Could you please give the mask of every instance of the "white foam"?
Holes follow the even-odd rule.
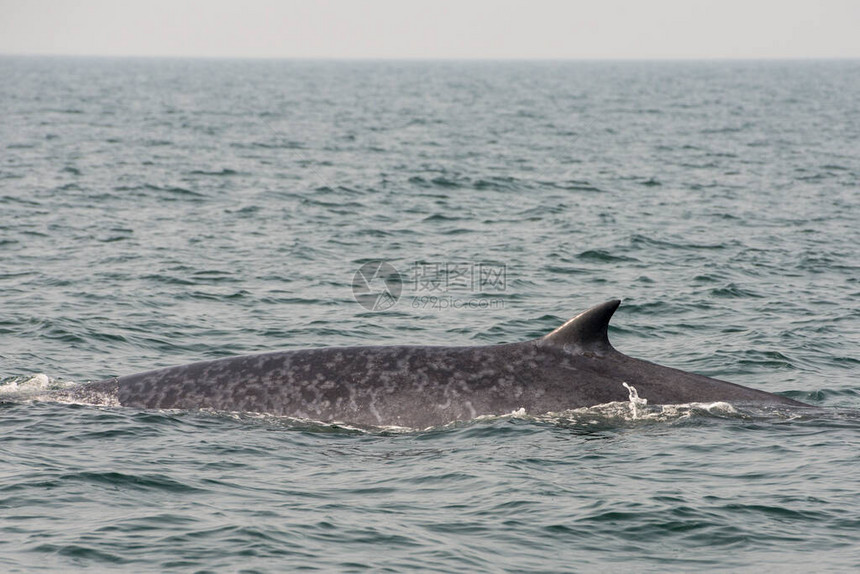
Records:
[[[65,381],[54,379],[43,373],[38,373],[29,376],[15,377],[0,382],[0,398],[15,402],[49,402],[95,406],[120,406],[116,393],[97,392],[73,381]]]
[[[29,376],[13,377],[0,383],[0,396],[6,395],[10,395],[27,397],[40,394],[50,390],[56,390],[68,388],[77,384],[70,381],[61,381],[54,379],[43,373],[37,373]]]
[[[639,407],[643,407],[647,406],[647,399],[639,397],[638,392],[635,387],[632,386],[625,382],[621,382],[623,386],[628,389],[629,397],[629,403],[631,414],[633,420],[637,419],[639,415]]]

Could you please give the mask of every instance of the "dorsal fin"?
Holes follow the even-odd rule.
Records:
[[[582,349],[586,350],[590,349],[611,348],[608,338],[608,327],[610,319],[620,304],[621,300],[616,299],[597,305],[578,315],[541,339],[541,343]]]

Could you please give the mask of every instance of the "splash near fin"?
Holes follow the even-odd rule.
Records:
[[[570,320],[541,339],[541,343],[586,350],[595,350],[605,348],[612,349],[608,339],[608,327],[610,319],[620,304],[621,300],[615,299],[605,303],[595,306]]]

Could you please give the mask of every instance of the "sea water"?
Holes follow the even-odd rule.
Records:
[[[854,61],[751,62],[360,62],[2,57],[0,63],[0,566],[3,571],[301,571],[550,572],[573,571],[847,571],[860,568],[860,63]],[[362,344],[495,344],[539,337],[590,306],[616,297],[624,300],[609,329],[613,345],[626,354],[810,402],[816,409],[748,409],[724,403],[658,406],[631,388],[630,402],[530,417],[521,411],[428,430],[354,428],[243,413],[148,411],[50,401],[50,391],[87,381],[199,360],[283,349]],[[362,280],[359,270],[384,262],[397,273]]]

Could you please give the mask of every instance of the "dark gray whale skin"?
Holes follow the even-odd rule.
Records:
[[[82,390],[115,393],[120,405],[144,409],[210,409],[221,411],[261,413],[362,426],[396,426],[422,429],[486,415],[501,415],[524,409],[527,414],[536,415],[630,399],[626,382],[651,404],[727,401],[733,404],[808,406],[792,399],[628,357],[612,348],[607,337],[608,323],[621,301],[615,299],[587,310],[543,338],[519,343],[468,347],[424,346],[385,346],[339,347],[288,351],[213,360],[125,376],[86,385]]]

